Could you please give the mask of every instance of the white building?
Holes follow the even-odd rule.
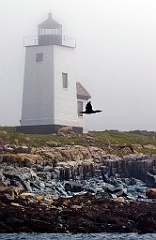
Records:
[[[26,46],[24,79],[21,123],[21,127],[17,127],[17,131],[28,133],[56,133],[61,126],[72,126],[75,131],[80,133],[88,131],[86,118],[87,117],[78,113],[83,110],[90,96],[89,94],[79,82],[76,82],[75,75],[74,52],[75,47],[62,41],[62,26],[52,19],[51,13],[49,13],[49,18],[38,26],[38,40],[36,44]]]

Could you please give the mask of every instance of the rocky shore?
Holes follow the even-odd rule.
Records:
[[[156,187],[156,156],[154,155],[134,153],[129,152],[121,157],[111,154],[106,153],[104,150],[93,146],[86,147],[78,145],[59,146],[54,142],[50,142],[47,147],[39,148],[34,148],[30,149],[26,146],[22,146],[18,147],[14,146],[9,146],[7,145],[2,148],[0,152],[1,173],[1,178],[5,171],[12,172],[11,175],[18,175],[14,172],[20,172],[25,170],[29,176],[34,175],[31,177],[39,177],[42,179],[51,179],[64,180],[75,179],[73,180],[82,179],[87,179],[95,177],[102,177],[105,181],[105,177],[116,176],[123,178],[129,178],[131,177],[139,179],[145,182],[150,187]]]
[[[59,198],[58,200],[54,200],[53,203],[45,204],[39,201],[38,203],[27,203],[27,201],[19,200],[10,204],[3,204],[1,201],[0,208],[0,233],[21,232],[32,232],[65,233],[69,232],[72,233],[82,233],[105,232],[134,232],[143,233],[156,232],[156,211],[155,202],[129,202],[121,203],[104,199],[103,197],[97,198],[95,196],[86,194],[82,196],[76,196],[68,199],[66,198]]]
[[[156,232],[156,166],[156,157],[148,154],[141,154],[129,152],[125,155],[121,157],[107,153],[102,149],[92,146],[87,147],[76,145],[59,146],[54,142],[49,142],[46,147],[40,148],[30,148],[26,146],[4,145],[0,150],[0,227],[0,232],[70,232],[74,233],[103,232]]]

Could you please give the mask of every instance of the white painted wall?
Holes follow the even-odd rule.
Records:
[[[78,126],[77,106],[76,87],[75,71],[74,60],[74,48],[72,48],[61,46],[56,46],[55,44],[54,49],[54,101],[54,123],[60,125],[74,126]],[[68,74],[68,88],[63,88],[62,83],[62,72]]]
[[[26,47],[25,62],[24,82],[23,93],[23,99],[22,112],[21,125],[25,126],[30,125],[34,125],[53,124],[54,122],[53,107],[54,109],[54,97],[53,88],[54,90],[53,81],[53,46],[49,45],[50,46],[38,46]],[[43,52],[43,62],[36,62],[36,53],[40,53]]]
[[[79,127],[83,127],[83,132],[86,133],[88,132],[88,118],[89,116],[85,114],[81,115],[83,116],[78,116]],[[85,109],[85,107],[88,101],[89,100],[81,99],[77,99],[77,101],[79,101],[83,102],[83,112]]]
[[[78,116],[77,103],[76,82],[75,75],[74,48],[67,47],[63,46],[52,45],[40,46],[32,46],[26,47],[25,62],[24,82],[23,91],[23,100],[22,111],[21,124],[22,126],[43,125],[47,125],[51,124],[71,126],[80,127],[84,127],[84,132],[88,132],[87,123],[87,116],[80,117]],[[68,88],[63,90],[62,81],[62,74],[63,72],[68,74]],[[43,62],[36,62],[36,53],[43,53]],[[87,101],[83,100],[85,108]]]

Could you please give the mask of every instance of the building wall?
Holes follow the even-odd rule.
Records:
[[[32,46],[26,47],[25,60],[24,84],[23,89],[23,102],[22,109],[21,126],[38,126],[42,125],[65,126],[72,126],[82,128],[84,132],[88,132],[87,123],[87,116],[83,114],[83,118],[78,116],[77,101],[76,82],[75,75],[74,52],[74,48],[67,47],[63,46],[52,45],[40,46]],[[62,82],[62,73],[68,73],[68,88],[63,89]],[[43,53],[43,62],[36,62],[36,53]],[[82,100],[85,108],[87,100]]]
[[[87,118],[88,120],[88,115],[84,114],[82,116],[78,116],[78,119],[79,125],[77,126],[82,127],[83,127],[83,132],[86,133],[88,132],[88,123]],[[83,102],[83,112],[85,109],[85,107],[88,101],[88,100],[83,99],[79,99],[78,97],[77,102],[79,101]]]
[[[75,72],[74,59],[74,48],[71,48],[63,46],[59,46],[55,45],[54,48],[54,123],[59,125],[74,126],[78,126],[79,124],[78,120],[77,107],[76,86]],[[68,77],[68,86],[67,88],[63,88],[62,81],[62,73],[67,73]]]
[[[54,91],[53,80],[53,63],[54,65],[53,56],[53,46],[49,45],[50,46],[40,46],[26,47],[25,62],[24,82],[23,91],[23,99],[22,112],[21,125],[25,126],[30,125],[34,125],[53,124],[54,114],[53,116],[54,100],[54,94],[53,89]],[[36,62],[36,53],[43,53],[43,62]]]

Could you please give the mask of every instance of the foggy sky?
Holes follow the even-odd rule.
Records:
[[[0,102],[0,126],[11,126],[18,125],[21,118],[23,85],[24,61],[25,50],[23,46],[23,36],[37,36],[37,25],[46,20],[51,7],[52,17],[58,22],[63,25],[63,34],[76,39],[75,60],[76,58],[76,81],[80,81],[92,96],[91,100],[94,109],[101,109],[104,111],[96,115],[88,116],[89,130],[100,130],[111,129],[126,130],[143,129],[156,131],[156,0],[0,0]]]

